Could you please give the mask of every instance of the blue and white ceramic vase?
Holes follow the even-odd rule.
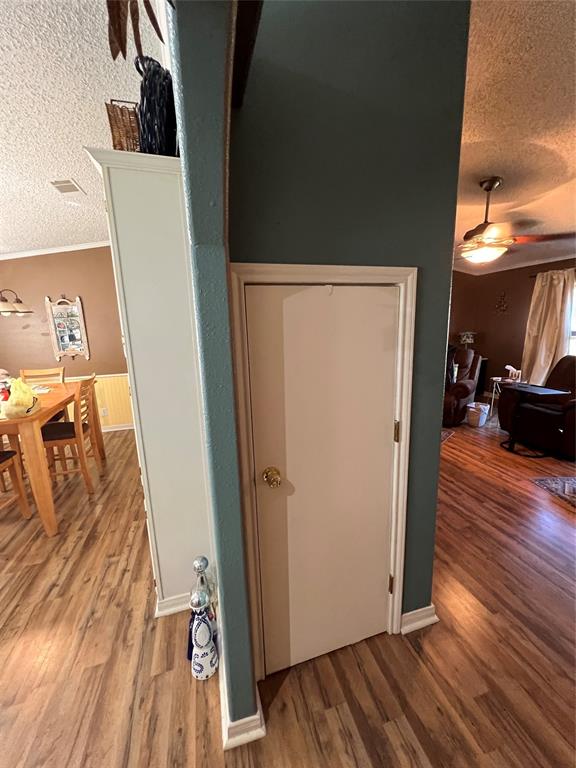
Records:
[[[207,609],[195,610],[194,620],[192,627],[192,657],[191,666],[192,674],[195,679],[202,680],[208,679],[215,673],[218,666],[218,655],[214,637],[212,623]]]

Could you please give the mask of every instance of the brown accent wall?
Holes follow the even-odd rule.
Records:
[[[486,383],[490,376],[506,375],[504,365],[509,364],[519,368],[521,364],[526,326],[534,284],[533,274],[554,269],[566,269],[574,266],[574,260],[563,260],[476,276],[460,272],[453,272],[452,299],[450,325],[450,341],[458,344],[458,333],[465,330],[477,331],[474,348],[488,359]]]
[[[114,374],[126,372],[126,363],[124,359],[110,248],[98,248],[58,253],[0,261],[0,288],[12,288],[35,312],[25,317],[0,317],[0,368],[5,368],[13,375],[18,375],[19,369],[53,367],[58,365],[53,352],[44,300],[46,294],[53,300],[65,294],[67,298],[74,298],[78,295],[82,300],[91,359],[64,357],[61,364],[66,366],[66,374],[71,377],[95,372],[99,374]]]

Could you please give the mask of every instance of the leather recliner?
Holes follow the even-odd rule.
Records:
[[[503,387],[498,404],[498,414],[501,428],[513,435],[514,441],[533,449],[552,455],[571,460],[576,459],[576,356],[565,356],[556,365],[546,380],[544,387],[568,391],[567,395],[551,395],[523,394],[520,398],[513,387]]]
[[[450,370],[453,363],[458,364],[458,369],[456,381],[452,382],[448,373],[445,388],[443,412],[443,427],[451,427],[459,425],[466,418],[466,406],[474,401],[481,363],[481,355],[471,349],[458,348],[449,351],[447,366]]]

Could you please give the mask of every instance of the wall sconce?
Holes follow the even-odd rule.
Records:
[[[4,317],[9,317],[15,315],[20,317],[29,314],[33,313],[33,310],[23,303],[14,290],[10,289],[0,289],[0,314]],[[6,293],[10,293],[14,295],[14,299],[9,300],[3,295]]]
[[[459,342],[464,345],[467,349],[469,344],[473,344],[476,333],[469,331],[459,333]]]

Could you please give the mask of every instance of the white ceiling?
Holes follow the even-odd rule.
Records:
[[[473,0],[472,4],[456,230],[456,243],[461,242],[464,233],[483,220],[485,196],[476,184],[483,177],[497,175],[504,177],[504,186],[493,193],[490,220],[497,222],[513,222],[510,231],[517,234],[536,234],[576,231],[576,73],[575,58],[576,6],[572,0]],[[518,246],[488,266],[472,265],[455,256],[455,269],[472,273],[482,273],[573,257],[576,243],[572,240]]]
[[[104,103],[112,98],[138,101],[140,78],[133,67],[134,49],[130,46],[127,59],[113,62],[108,49],[106,8],[105,0],[0,0],[0,58],[2,65],[0,96],[2,123],[0,146],[0,254],[103,241],[108,238],[101,181],[89,158],[81,148],[86,145],[112,147]],[[66,198],[50,186],[50,180],[74,178],[88,194],[79,207],[66,204]],[[161,44],[156,38],[146,16],[142,12],[140,22],[145,52],[159,59]]]

